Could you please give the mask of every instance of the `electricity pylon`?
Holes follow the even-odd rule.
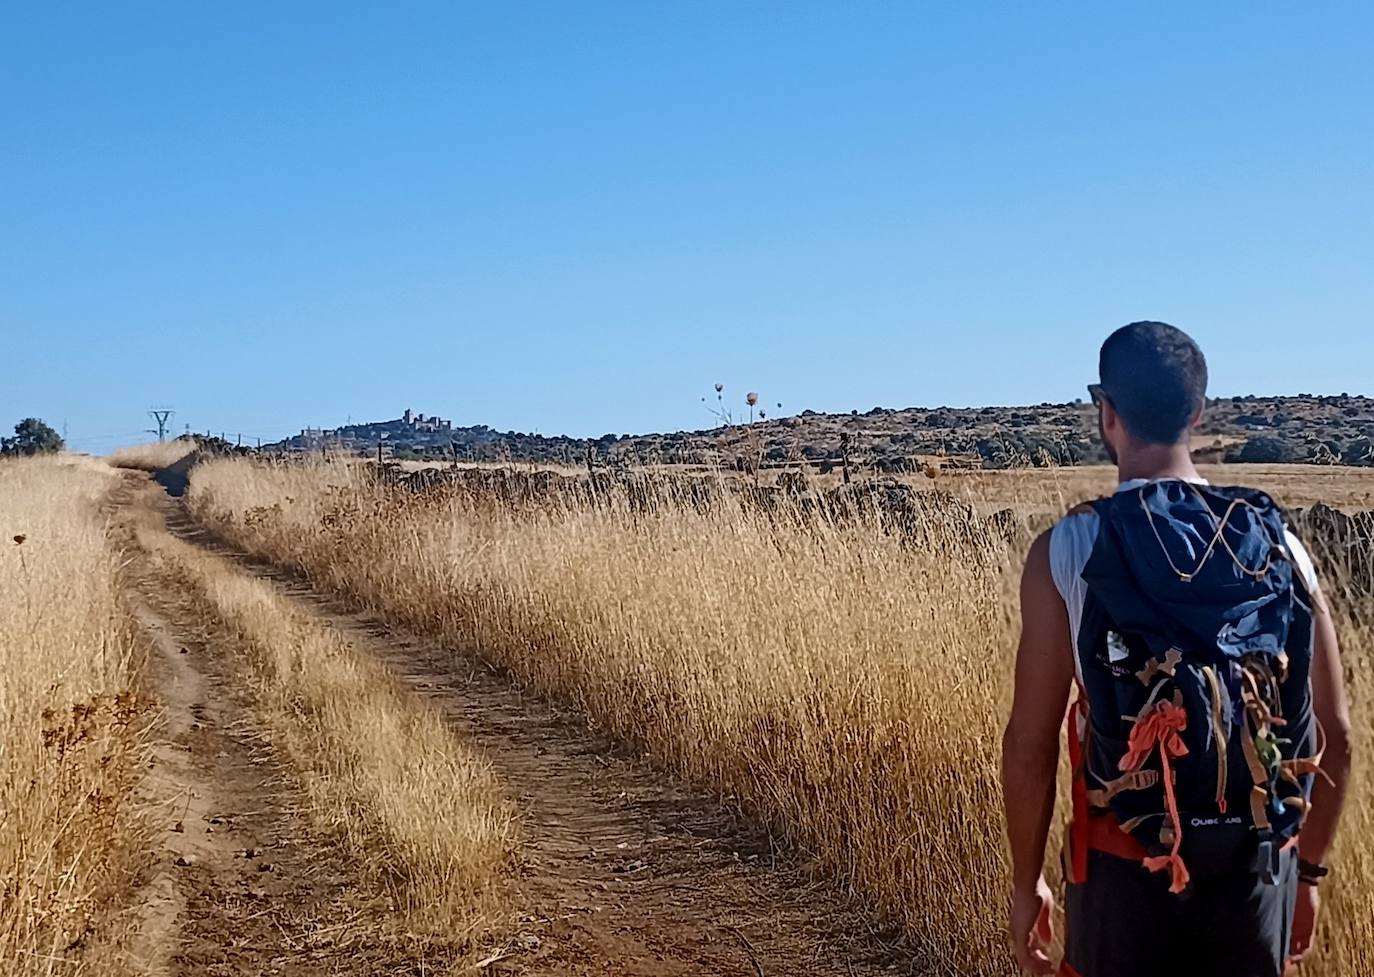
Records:
[[[148,415],[153,418],[157,426],[156,430],[149,429],[147,433],[157,433],[160,442],[165,441],[169,420],[176,412],[170,408],[152,408],[148,410]]]

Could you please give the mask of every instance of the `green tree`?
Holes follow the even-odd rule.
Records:
[[[64,447],[63,439],[54,429],[39,419],[31,417],[22,420],[14,426],[15,437],[0,440],[0,453],[11,455],[31,455],[56,453]]]

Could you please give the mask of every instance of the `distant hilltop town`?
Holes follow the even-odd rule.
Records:
[[[448,453],[453,432],[452,420],[435,415],[427,416],[407,408],[399,418],[385,421],[349,424],[334,429],[314,428],[303,428],[299,434],[269,447],[289,452],[307,452],[325,449],[370,453],[380,443],[405,447],[410,450],[421,448],[439,448]]]
[[[324,429],[311,429],[262,450],[286,454],[331,451],[400,460],[530,462],[596,466],[648,464],[830,468],[843,463],[885,473],[921,470],[933,458],[943,467],[1005,468],[1032,465],[1070,465],[1105,461],[1092,405],[1084,402],[975,408],[921,407],[829,414],[810,411],[748,423],[727,424],[707,430],[581,438],[497,431],[485,425],[462,427],[445,418],[406,411],[394,420]],[[1288,396],[1235,396],[1210,400],[1193,447],[1198,460],[1276,464],[1299,463],[1374,466],[1374,399],[1348,394],[1318,396],[1301,394]]]
[[[550,459],[578,463],[585,457],[585,442],[567,437],[548,438],[511,432],[501,433],[485,425],[455,427],[451,419],[416,412],[408,407],[399,417],[391,420],[346,425],[335,428],[305,428],[297,435],[263,447],[264,451],[291,454],[330,452],[376,457],[379,452],[388,459],[451,460],[468,461]]]

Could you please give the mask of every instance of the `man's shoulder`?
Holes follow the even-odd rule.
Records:
[[[1048,556],[1052,575],[1061,595],[1066,595],[1081,582],[1081,574],[1096,544],[1100,521],[1098,514],[1089,502],[1072,509],[1051,527],[1048,533]]]
[[[1286,547],[1291,558],[1310,592],[1315,592],[1319,586],[1319,578],[1315,564],[1310,553],[1302,541],[1289,526],[1285,526],[1284,534]]]
[[[1052,546],[1055,540],[1068,540],[1083,536],[1095,537],[1100,523],[1100,517],[1093,503],[1083,503],[1073,507],[1062,517],[1053,524],[1048,531]]]

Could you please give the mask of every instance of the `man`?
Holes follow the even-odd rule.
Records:
[[[1043,867],[1055,802],[1060,730],[1072,688],[1079,693],[1069,722],[1075,810],[1064,857],[1068,879],[1066,954],[1058,973],[1075,977],[1131,977],[1136,974],[1278,977],[1311,946],[1328,849],[1336,830],[1351,762],[1350,725],[1335,632],[1309,557],[1263,493],[1208,486],[1193,466],[1189,444],[1205,400],[1207,369],[1201,350],[1184,332],[1161,322],[1137,322],[1112,333],[1100,351],[1100,384],[1091,386],[1102,438],[1122,482],[1116,496],[1073,512],[1032,544],[1021,586],[1023,629],[1017,655],[1014,702],[1003,745],[1003,787],[1014,873],[1010,933],[1017,960],[1026,973],[1050,974],[1052,896]]]

